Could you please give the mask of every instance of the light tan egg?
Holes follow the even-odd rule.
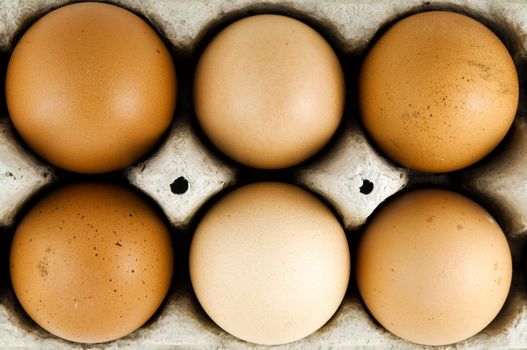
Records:
[[[511,255],[506,238],[499,226],[489,213],[470,199],[450,191],[427,189],[407,193],[391,201],[377,212],[368,224],[358,247],[356,271],[359,290],[366,305],[372,314],[387,330],[404,339],[424,345],[445,345],[461,341],[474,335],[486,327],[495,317],[504,303],[511,285],[512,267]]]
[[[26,214],[17,228],[13,239],[10,256],[11,279],[15,293],[23,308],[34,321],[49,332],[67,340],[85,343],[96,343],[109,341],[125,336],[143,325],[156,311],[164,299],[170,285],[173,269],[173,255],[170,235],[162,220],[146,201],[130,190],[116,185],[87,183],[81,183],[63,187],[47,195]]]
[[[303,338],[323,326],[332,316],[340,305],[347,288],[350,272],[350,255],[345,233],[333,213],[318,199],[306,191],[295,186],[281,183],[266,182],[244,186],[226,195],[209,210],[199,224],[193,238],[190,253],[190,276],[196,296],[206,312],[221,328],[237,337],[250,342],[270,345],[287,343]]]
[[[199,60],[196,71],[194,86],[194,104],[197,118],[206,135],[219,150],[239,163],[252,167],[266,169],[284,168],[300,163],[318,152],[330,139],[336,130],[342,118],[345,92],[343,73],[337,56],[326,40],[311,27],[295,19],[279,15],[266,14],[248,17],[231,24],[219,33],[208,45]]]
[[[170,54],[160,37],[145,21],[131,12],[110,4],[87,2],[68,5],[48,13],[31,26],[18,42],[9,61],[6,79],[6,94],[8,111],[15,128],[27,144],[37,153],[52,164],[67,170],[83,173],[100,173],[118,170],[138,161],[157,143],[170,124],[175,108],[177,90],[175,68]]]
[[[387,156],[407,167],[424,172],[447,172],[460,169],[479,161],[496,147],[504,137],[512,124],[518,104],[518,79],[514,63],[506,47],[494,33],[478,21],[457,13],[441,11],[432,11],[409,16],[396,23],[383,34],[367,55],[361,69],[359,81],[359,98],[362,121],[373,140]]]

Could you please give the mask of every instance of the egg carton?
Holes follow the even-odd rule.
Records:
[[[238,340],[214,324],[199,306],[189,282],[186,261],[193,228],[210,203],[229,187],[260,180],[277,180],[295,183],[316,193],[334,208],[346,229],[352,250],[362,226],[378,205],[397,192],[428,185],[446,187],[474,198],[490,210],[506,232],[514,260],[513,282],[507,301],[496,319],[480,333],[460,343],[442,348],[527,348],[527,298],[524,251],[527,234],[527,131],[525,81],[527,54],[527,3],[523,1],[493,1],[475,0],[453,1],[392,1],[242,0],[116,0],[116,4],[132,10],[150,22],[166,40],[175,58],[179,87],[178,106],[171,128],[162,142],[146,159],[118,173],[109,176],[131,184],[152,198],[159,206],[172,224],[176,250],[176,273],[174,285],[161,308],[148,323],[130,335],[107,344],[83,345],[62,340],[41,329],[22,310],[9,284],[8,265],[9,244],[18,220],[34,196],[42,190],[76,177],[47,164],[28,149],[15,132],[6,112],[4,93],[0,90],[0,324],[0,348],[65,349],[164,348],[234,349],[265,348]],[[425,174],[403,168],[385,158],[369,140],[360,123],[355,95],[357,75],[363,55],[379,31],[405,15],[432,9],[448,9],[467,14],[485,23],[502,38],[514,58],[520,81],[520,104],[513,126],[503,142],[492,154],[468,169],[448,174]],[[226,24],[248,15],[269,12],[283,14],[298,18],[313,26],[331,42],[340,57],[346,75],[347,91],[346,108],[343,121],[330,143],[315,157],[296,167],[279,171],[258,171],[243,167],[225,158],[206,140],[196,122],[192,109],[191,90],[194,65],[205,43]],[[277,347],[291,349],[342,347],[349,348],[422,348],[390,334],[372,318],[361,301],[352,275],[349,289],[341,306],[328,323],[315,333],[297,342]],[[1,0],[0,5],[0,77],[3,82],[9,55],[18,35],[31,21],[49,11],[71,1],[23,0]]]

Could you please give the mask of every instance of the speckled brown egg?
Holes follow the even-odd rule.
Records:
[[[506,300],[511,283],[512,263],[509,245],[500,227],[488,212],[472,200],[453,192],[435,189],[426,189],[407,193],[391,201],[377,212],[367,226],[358,247],[356,268],[359,291],[367,307],[375,318],[388,330],[401,338],[424,345],[445,345],[461,341],[474,335],[486,327],[496,316]]]
[[[285,16],[266,14],[244,18],[226,27],[209,43],[199,60],[196,71],[194,86],[194,104],[197,118],[206,135],[219,150],[239,163],[255,168],[272,169],[289,167],[304,161],[319,151],[330,139],[336,130],[342,118],[345,91],[343,74],[338,58],[330,45],[318,32],[302,22]]]
[[[13,239],[10,256],[10,270],[14,291],[23,308],[34,321],[49,332],[67,340],[85,343],[105,342],[122,337],[136,330],[152,316],[164,299],[170,285],[173,269],[173,255],[170,235],[163,221],[146,201],[131,190],[115,185],[107,184],[81,183],[63,187],[47,195],[25,215],[17,228]]]
[[[244,186],[226,195],[208,211],[199,224],[193,238],[190,251],[190,273],[192,285],[199,301],[208,315],[224,330],[241,339],[255,343],[271,345],[287,343],[303,338],[323,326],[332,316],[340,305],[348,285],[350,270],[350,254],[345,234],[337,218],[321,201],[306,191],[293,185],[271,182],[263,182]]]
[[[478,161],[494,149],[504,137],[512,124],[518,104],[518,79],[514,63],[506,47],[494,33],[478,21],[457,13],[441,11],[431,11],[410,16],[396,23],[384,33],[367,54],[360,73],[359,84],[359,98],[362,121],[373,140],[387,156],[403,165],[416,170],[428,172],[447,172],[461,169]]]
[[[102,173],[121,169],[139,160],[158,142],[170,123],[174,112],[177,90],[175,68],[170,54],[160,37],[145,21],[131,12],[110,4],[88,2],[68,5],[48,13],[31,26],[18,42],[9,61],[6,79],[6,95],[9,114],[16,129],[27,144],[37,153],[52,164],[67,170],[83,173]]]

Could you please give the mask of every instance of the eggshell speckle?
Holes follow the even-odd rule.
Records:
[[[120,186],[105,184],[82,183],[63,187],[47,195],[30,210],[18,226],[12,244],[10,258],[10,270],[14,291],[23,308],[35,322],[48,331],[62,338],[78,342],[89,343],[105,342],[119,338],[133,332],[150,318],[161,304],[169,288],[173,270],[173,255],[170,235],[164,223],[144,200],[133,192]]]
[[[175,69],[171,56],[163,42],[154,30],[143,20],[131,12],[110,4],[88,2],[64,6],[45,15],[30,27],[17,44],[9,61],[6,79],[6,97],[9,114],[16,129],[31,148],[50,163],[67,170],[83,173],[101,173],[121,169],[139,160],[156,144],[171,122],[176,102],[176,80]]]
[[[495,34],[478,21],[460,14],[441,11],[431,11],[410,16],[396,23],[383,34],[365,58],[359,78],[359,100],[363,123],[373,140],[388,156],[406,167],[425,172],[447,172],[460,169],[475,163],[494,149],[507,133],[513,121],[517,107],[519,91],[517,74],[512,58],[504,45]]]
[[[239,188],[225,196],[209,210],[199,224],[193,238],[190,254],[190,267],[191,281],[199,301],[208,315],[223,329],[237,337],[250,342],[270,345],[288,343],[302,338],[317,330],[326,323],[339,307],[347,288],[350,272],[350,254],[345,234],[340,224],[331,211],[313,195],[295,186],[281,183],[258,183]]]
[[[199,60],[195,76],[194,93],[194,103],[198,120],[205,133],[218,149],[239,163],[256,168],[271,169],[288,167],[302,162],[320,150],[334,134],[342,118],[345,91],[343,73],[337,56],[325,39],[311,27],[295,19],[278,15],[255,15],[235,22],[219,33],[209,44]]]
[[[428,189],[407,193],[391,201],[377,212],[364,231],[357,253],[357,281],[361,296],[370,312],[386,329],[406,340],[427,345],[442,345],[454,343],[470,337],[480,331],[494,319],[504,303],[511,285],[512,267],[511,255],[507,241],[502,231],[490,214],[472,200],[451,191]]]

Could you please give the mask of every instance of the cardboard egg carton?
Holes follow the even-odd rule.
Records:
[[[197,302],[185,272],[185,260],[193,228],[212,198],[231,186],[252,181],[273,179],[296,183],[320,195],[336,211],[347,231],[352,246],[363,224],[380,203],[399,191],[427,185],[440,185],[466,194],[476,199],[491,211],[507,234],[514,259],[513,283],[506,304],[495,320],[481,332],[468,340],[445,348],[527,348],[527,295],[523,252],[527,235],[527,131],[525,85],[527,49],[527,5],[521,1],[462,0],[445,2],[392,1],[242,0],[119,0],[115,2],[141,15],[155,26],[171,48],[175,59],[179,86],[178,107],[171,129],[160,145],[144,160],[116,174],[154,199],[172,224],[175,243],[179,255],[174,285],[164,304],[148,323],[129,336],[106,344],[84,345],[62,340],[46,332],[29,319],[17,302],[6,275],[10,239],[19,218],[30,198],[44,188],[71,178],[68,174],[50,166],[34,155],[16,135],[7,115],[3,90],[0,100],[0,244],[3,279],[0,283],[0,348],[61,349],[111,349],[129,346],[133,348],[242,349],[261,347],[237,339],[223,331],[208,318]],[[463,171],[441,175],[417,173],[396,165],[382,156],[371,143],[360,125],[355,99],[356,77],[364,53],[377,32],[402,16],[429,9],[450,9],[471,15],[491,27],[506,43],[515,61],[520,79],[520,104],[514,125],[498,149],[482,161]],[[301,19],[315,27],[331,42],[341,59],[346,75],[348,94],[344,119],[337,133],[328,146],[312,159],[296,167],[282,171],[262,172],[242,167],[222,156],[203,136],[194,118],[191,101],[191,87],[194,64],[204,44],[220,29],[237,18],[264,12],[285,14]],[[350,348],[422,348],[398,338],[381,327],[366,310],[360,299],[352,276],[348,293],[334,317],[320,330],[300,341],[278,347],[292,349],[341,347]],[[69,1],[33,0],[0,0],[0,73],[5,74],[9,53],[19,32],[37,17]]]

